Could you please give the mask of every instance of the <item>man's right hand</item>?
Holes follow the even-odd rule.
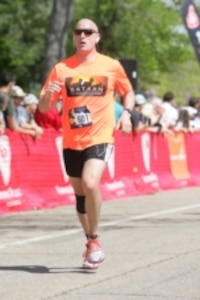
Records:
[[[54,82],[51,82],[47,88],[47,90],[45,91],[52,93],[50,94],[58,93],[60,92],[64,84],[63,82],[56,81],[52,81]]]
[[[58,97],[56,98],[59,98],[61,90],[64,85],[64,82],[54,81],[52,81],[48,86],[44,94],[40,96],[40,99],[38,107],[40,112],[44,113],[45,112],[49,109],[50,105],[51,96],[56,97],[56,94],[59,94],[57,95]]]

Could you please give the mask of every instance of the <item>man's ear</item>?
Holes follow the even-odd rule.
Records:
[[[96,37],[96,44],[98,44],[101,38],[101,36],[100,35]]]

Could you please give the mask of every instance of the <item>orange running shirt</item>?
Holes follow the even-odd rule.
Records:
[[[90,62],[80,62],[75,55],[63,60],[55,65],[48,77],[41,91],[41,97],[51,82],[56,81],[64,83],[63,87],[60,93],[55,93],[50,100],[51,104],[59,98],[63,99],[63,147],[77,150],[81,150],[97,144],[106,143],[114,143],[115,114],[114,113],[114,93],[115,89],[122,96],[132,90],[131,84],[121,64],[116,60],[104,55],[98,53],[95,59]]]

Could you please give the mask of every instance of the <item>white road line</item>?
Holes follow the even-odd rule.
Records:
[[[114,221],[103,223],[100,224],[100,227],[107,227],[116,225],[124,223],[131,221],[136,220],[148,219],[153,217],[157,217],[168,214],[175,214],[175,213],[193,209],[198,208],[200,208],[200,204],[198,203],[199,204],[194,204],[187,206],[179,207],[166,210],[158,211],[154,212],[131,217],[127,218],[119,219]],[[73,230],[69,230],[66,232],[64,232],[52,234],[40,236],[33,238],[22,240],[17,241],[0,245],[0,249],[3,249],[14,246],[19,246],[42,241],[49,240],[72,235],[82,232],[82,229],[75,229]]]

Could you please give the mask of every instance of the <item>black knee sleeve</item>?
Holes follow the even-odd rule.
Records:
[[[82,196],[76,195],[76,208],[77,212],[81,214],[85,214],[86,213],[85,206],[85,196]]]

